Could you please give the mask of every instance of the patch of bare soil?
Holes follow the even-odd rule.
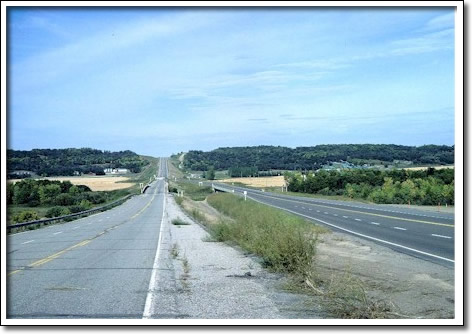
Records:
[[[316,268],[321,278],[328,279],[333,275],[338,275],[347,271],[361,280],[365,285],[368,295],[376,299],[391,302],[397,307],[397,312],[408,318],[423,319],[427,318],[444,319],[454,318],[454,269],[446,267],[407,255],[356,237],[336,232],[320,235],[317,250]]]

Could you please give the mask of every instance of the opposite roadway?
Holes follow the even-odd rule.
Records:
[[[144,194],[133,197],[121,205],[110,210],[71,222],[7,236],[7,251],[7,318],[142,318],[148,296],[148,289],[158,246],[161,221],[163,215],[165,183],[164,179],[167,175],[167,162],[162,158],[158,179],[151,184]]]
[[[449,267],[454,267],[454,214],[435,212],[426,212],[413,209],[388,206],[318,199],[278,194],[252,189],[214,183],[215,190],[230,192],[241,195],[246,191],[248,198],[264,204],[273,206],[327,226],[335,230],[355,235],[391,248],[395,250]]]

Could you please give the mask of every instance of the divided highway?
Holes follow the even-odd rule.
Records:
[[[225,184],[213,184],[216,190],[231,192],[241,195],[246,191],[247,197],[258,202],[279,208],[327,226],[335,230],[355,235],[405,253],[450,267],[454,267],[454,214],[427,212],[406,208],[394,208],[383,205],[375,205],[327,200],[322,200],[310,198],[277,194],[246,188],[232,186]]]
[[[107,211],[71,222],[7,236],[7,318],[142,318],[145,314],[146,303],[149,298],[149,287],[160,236],[161,224],[164,210],[165,184],[164,178],[167,174],[167,160],[161,159],[158,181],[154,181],[144,194],[135,196],[122,205]]]

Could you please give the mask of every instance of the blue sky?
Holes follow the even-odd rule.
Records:
[[[8,147],[14,149],[88,147],[113,151],[129,149],[141,154],[160,156],[193,149],[209,150],[225,146],[279,145],[292,147],[344,143],[389,143],[407,145],[454,144],[454,8],[412,8],[208,9],[171,9],[165,8],[129,9],[78,9],[33,7],[10,9],[7,26],[9,33],[9,62]]]

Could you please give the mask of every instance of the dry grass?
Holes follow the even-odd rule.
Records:
[[[269,177],[253,177],[233,178],[221,180],[221,182],[229,183],[236,182],[244,184],[249,186],[256,187],[281,187],[285,185],[285,183],[284,176],[273,176]]]
[[[97,176],[93,177],[89,176],[87,177],[48,177],[43,179],[62,181],[69,181],[75,185],[84,185],[89,187],[93,191],[110,191],[114,190],[125,189],[134,186],[134,183],[128,182],[129,178],[122,176]],[[17,182],[22,180],[15,179],[7,181],[13,183]]]

